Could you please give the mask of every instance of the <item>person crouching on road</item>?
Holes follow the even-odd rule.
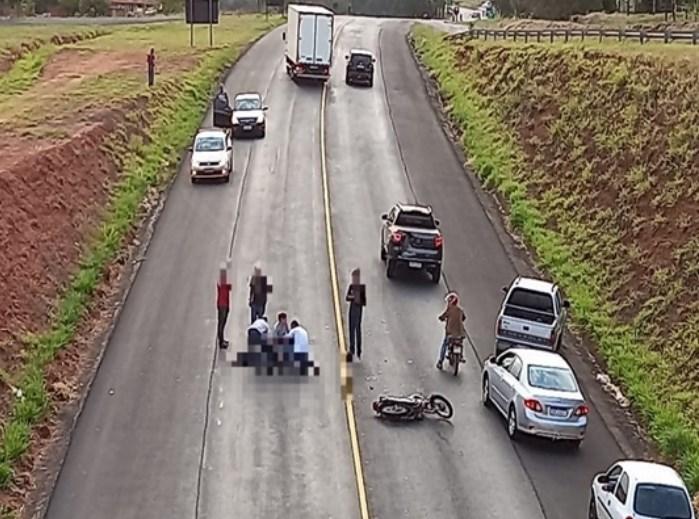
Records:
[[[362,350],[361,323],[362,319],[363,307],[366,306],[366,293],[365,288],[360,281],[360,268],[355,268],[351,274],[351,283],[348,288],[345,301],[349,302],[349,344],[348,361],[351,362],[356,352],[357,357],[361,360]]]
[[[438,317],[440,321],[445,321],[445,336],[440,348],[439,357],[437,364],[437,369],[442,369],[443,362],[445,358],[450,338],[465,337],[466,334],[464,324],[465,318],[465,314],[463,310],[459,305],[459,300],[458,295],[454,292],[450,292],[445,298],[447,305],[443,313]]]
[[[261,316],[254,321],[248,328],[247,332],[248,338],[248,345],[260,345],[265,344],[270,331],[270,327],[266,316]]]
[[[277,322],[274,328],[274,337],[278,338],[286,336],[290,330],[286,312],[279,312],[277,318]]]
[[[217,333],[217,338],[218,348],[228,348],[228,343],[224,338],[225,327],[229,311],[230,292],[232,287],[227,281],[227,273],[225,268],[221,268],[219,274],[219,280],[217,284],[217,312],[218,316]]]

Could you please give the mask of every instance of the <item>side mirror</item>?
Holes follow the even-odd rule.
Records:
[[[440,225],[440,221],[439,219],[435,219],[434,221],[436,226],[439,226]]]
[[[282,40],[285,41],[286,39],[286,34],[284,31],[282,34]]]
[[[597,481],[601,484],[605,484],[609,483],[609,477],[605,474],[601,474],[603,475],[598,476]]]
[[[563,303],[563,307],[566,308],[570,308],[570,302],[568,300],[564,300]]]
[[[502,291],[503,293],[507,293],[508,291],[508,287],[502,287]]]
[[[497,360],[497,357],[494,355],[493,355],[488,358],[488,362],[492,364],[495,364]]]
[[[193,150],[193,146],[189,146],[187,149],[187,151],[191,153]]]
[[[232,145],[228,145],[227,147],[227,151],[231,151],[233,150],[233,146]]]
[[[372,63],[376,63],[376,58],[372,58]]]
[[[345,59],[348,60],[349,60],[349,55],[345,55]]]
[[[269,107],[267,106],[263,106],[262,110],[265,111],[267,111]]]
[[[608,492],[613,492],[615,487],[615,483],[614,482],[610,482],[610,483],[605,484],[602,488],[603,491]]]
[[[385,213],[381,215],[381,219],[385,221],[388,220],[388,215],[389,214]]]

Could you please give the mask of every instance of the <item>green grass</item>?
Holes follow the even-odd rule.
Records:
[[[451,107],[450,116],[464,130],[463,142],[475,170],[486,186],[496,189],[508,203],[510,222],[535,252],[538,263],[562,285],[572,303],[574,322],[585,330],[598,345],[613,377],[620,380],[643,420],[650,435],[663,453],[677,465],[693,492],[699,491],[699,427],[687,410],[697,395],[679,388],[675,366],[635,328],[616,319],[616,310],[609,297],[615,264],[608,258],[609,264],[602,264],[594,255],[593,249],[614,251],[615,243],[608,234],[591,235],[589,229],[579,224],[577,212],[582,204],[547,204],[531,196],[530,189],[546,177],[543,172],[529,165],[512,126],[513,121],[505,117],[511,112],[483,92],[497,88],[493,78],[479,77],[478,71],[461,72],[457,51],[457,44],[443,38],[443,33],[417,25],[412,34],[415,48],[423,63],[435,74],[443,94]],[[502,66],[502,55],[488,54],[480,42],[470,49],[481,63],[493,58],[499,65],[493,68],[508,76],[500,78],[508,89],[531,93],[533,87],[522,70]],[[591,132],[600,131],[589,104],[594,98],[588,87],[566,105],[570,111],[560,117],[577,120],[575,128]],[[511,62],[543,63],[534,45],[526,48],[509,45],[506,49],[516,55]],[[570,55],[571,69],[583,67],[584,53],[581,49],[579,56]],[[648,300],[647,312],[659,312],[658,300]],[[522,94],[523,99],[545,101],[541,93],[533,95]],[[537,70],[547,82],[546,74],[553,76],[557,69]],[[599,67],[614,66],[613,60],[599,59]],[[604,217],[590,224],[591,229],[604,226]],[[587,181],[583,174],[580,180],[583,195]],[[557,229],[547,226],[548,221],[557,221]],[[606,69],[593,71],[597,77],[606,73]],[[635,194],[632,189],[628,194],[630,204]],[[632,174],[642,178],[642,171],[636,170]],[[568,137],[551,135],[552,140]],[[558,130],[565,131],[565,123]]]
[[[55,45],[49,44],[41,47],[35,51],[26,54],[15,62],[7,74],[0,76],[0,104],[7,98],[21,93],[28,89],[39,76],[49,57],[53,55],[57,48]]]
[[[71,342],[81,321],[85,317],[88,305],[105,269],[121,249],[125,238],[136,222],[140,204],[149,189],[161,186],[169,180],[173,173],[181,151],[188,144],[196,130],[210,98],[212,87],[223,71],[235,61],[246,44],[278,23],[280,19],[272,18],[267,24],[262,17],[257,16],[238,19],[228,25],[230,31],[224,44],[207,52],[195,68],[179,78],[162,82],[156,91],[149,93],[149,109],[155,114],[147,131],[147,142],[127,142],[121,137],[116,137],[107,145],[125,157],[120,180],[114,189],[112,197],[96,236],[85,253],[75,274],[56,307],[50,330],[29,338],[24,369],[19,384],[24,396],[15,400],[8,422],[4,424],[0,438],[0,488],[6,488],[12,478],[12,467],[29,446],[29,431],[45,414],[50,405],[43,374],[46,367],[60,350]]]

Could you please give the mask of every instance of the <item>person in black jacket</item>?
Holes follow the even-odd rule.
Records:
[[[365,287],[360,281],[360,268],[355,268],[351,274],[351,282],[348,288],[345,301],[349,302],[349,344],[348,361],[351,362],[356,352],[358,359],[361,359],[362,351],[361,320],[362,321],[363,307],[366,306],[366,292]]]

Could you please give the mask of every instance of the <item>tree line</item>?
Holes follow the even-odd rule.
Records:
[[[526,17],[555,20],[567,20],[572,16],[602,11],[607,12],[626,12],[659,13],[669,12],[674,13],[680,10],[696,11],[699,6],[699,0],[493,0],[493,5],[502,16],[513,17]]]

